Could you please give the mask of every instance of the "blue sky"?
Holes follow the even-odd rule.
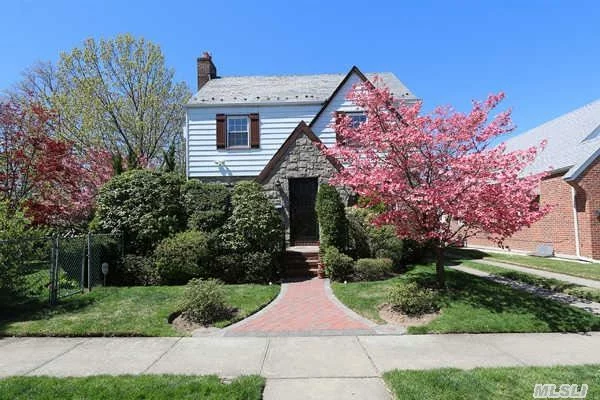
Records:
[[[177,79],[185,81],[195,90],[195,58],[205,50],[211,51],[220,75],[287,74],[346,72],[354,63],[365,72],[393,71],[415,94],[424,99],[426,110],[438,104],[450,104],[461,110],[468,109],[471,100],[484,98],[488,93],[503,90],[508,95],[504,105],[513,108],[517,132],[531,128],[600,97],[600,26],[600,3],[592,1],[388,1],[174,1],[76,1],[8,0],[3,2],[0,22],[0,89],[7,88],[19,79],[21,71],[38,60],[56,60],[60,52],[78,45],[87,37],[105,38],[126,32],[152,40],[161,46],[169,66],[175,68]]]

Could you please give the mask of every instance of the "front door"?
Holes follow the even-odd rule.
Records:
[[[318,178],[294,178],[289,180],[290,198],[290,234],[292,244],[299,244],[318,241],[318,227],[316,211],[315,209],[318,186]]]

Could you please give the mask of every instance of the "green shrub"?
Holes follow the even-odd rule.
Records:
[[[390,275],[393,269],[393,261],[388,258],[364,258],[356,261],[354,269],[354,275],[357,280],[366,280],[364,281],[380,280]]]
[[[121,258],[116,271],[110,274],[109,273],[110,283],[113,284],[128,286],[149,286],[159,284],[160,278],[155,267],[153,259],[151,257],[128,254]]]
[[[219,254],[214,257],[211,262],[212,266],[211,265],[212,276],[217,278],[227,283],[243,283],[245,280],[245,275],[244,266],[242,263],[242,255],[235,253],[231,253],[227,254]]]
[[[369,227],[365,222],[365,218],[361,212],[366,210],[353,207],[346,209],[346,214],[348,221],[349,233],[348,254],[352,256],[354,259],[367,258],[372,256],[369,240]]]
[[[332,246],[341,251],[346,251],[348,244],[348,221],[346,217],[344,205],[337,190],[334,187],[327,184],[322,184],[319,188],[316,201],[316,210],[319,224],[320,234],[320,242],[322,246]]]
[[[393,226],[375,226],[372,222],[376,215],[373,210],[355,207],[351,207],[346,210],[351,229],[350,248],[350,253],[357,258],[391,258],[395,267],[399,265],[404,261],[404,241],[398,237]]]
[[[146,254],[150,252],[158,242],[172,234],[181,231],[185,225],[185,212],[181,203],[180,188],[182,184],[182,178],[175,174],[154,172],[147,170],[131,170],[114,177],[101,188],[96,200],[97,207],[95,221],[91,224],[99,230],[107,232],[123,232],[126,253]]]
[[[0,201],[0,304],[12,298],[24,290],[27,283],[25,265],[27,261],[36,258],[35,247],[38,242],[34,240],[23,240],[23,238],[41,238],[42,232],[31,229],[31,221],[20,211],[11,211],[7,201]]]
[[[437,311],[439,308],[436,301],[437,297],[436,293],[431,289],[420,288],[417,284],[413,282],[407,283],[400,283],[391,288],[388,294],[388,302],[393,309],[408,315],[420,315]]]
[[[194,231],[186,231],[165,239],[156,247],[154,254],[155,264],[161,283],[166,284],[185,284],[192,278],[200,277],[205,278],[209,276],[207,238],[202,232]]]
[[[333,280],[340,281],[346,279],[352,274],[354,266],[354,262],[352,258],[342,253],[336,248],[332,246],[324,248],[322,261],[325,267],[325,272],[328,277]]]
[[[191,321],[207,325],[219,320],[227,318],[230,313],[230,309],[227,305],[223,284],[219,280],[213,279],[204,280],[198,279],[192,279],[187,283],[180,308],[185,318]]]
[[[275,274],[273,258],[271,254],[266,252],[254,252],[252,253],[245,253],[239,254],[235,253],[229,254],[224,254],[216,256],[213,261],[212,274],[227,283],[264,283],[269,281],[273,278]]]
[[[231,201],[232,207],[232,213],[219,235],[214,251],[218,256],[215,275],[219,277],[222,270],[225,281],[231,282],[235,278],[235,282],[263,282],[271,278],[278,267],[284,245],[284,235],[280,216],[274,206],[264,193],[262,188],[257,182],[239,182],[234,187]],[[226,262],[230,265],[222,265]]]
[[[188,229],[210,232],[222,227],[230,214],[230,199],[231,195],[230,191],[225,185],[217,183],[203,183],[197,180],[189,180],[183,185],[182,192],[182,202],[186,212]]]
[[[252,253],[245,253],[241,262],[244,272],[244,277],[243,281],[249,283],[264,283],[269,281],[274,275],[274,261],[272,255],[266,252],[256,252]]]
[[[394,227],[389,225],[380,227],[372,226],[369,232],[370,243],[373,256],[377,258],[388,258],[393,261],[394,265],[398,265],[402,262],[403,256],[403,241],[397,235]]]
[[[239,252],[247,253],[264,251],[273,254],[280,253],[283,249],[283,230],[280,216],[274,206],[264,193],[261,185],[255,182],[239,182],[234,186],[232,197],[232,213],[224,227],[222,237],[224,246],[228,249]]]
[[[424,256],[428,250],[432,250],[432,245],[429,243],[422,244],[411,239],[403,239],[403,254],[402,258],[404,263],[417,263],[423,260]]]

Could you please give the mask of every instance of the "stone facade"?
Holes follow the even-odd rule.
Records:
[[[279,160],[277,164],[272,168],[268,176],[263,181],[263,186],[267,195],[274,203],[280,212],[285,229],[286,235],[286,243],[289,243],[290,237],[290,215],[289,192],[289,178],[318,178],[319,185],[327,182],[337,171],[333,164],[322,154],[317,144],[305,134],[301,134],[296,140],[287,147],[286,152]],[[339,187],[338,190],[346,205],[350,196],[348,191]]]

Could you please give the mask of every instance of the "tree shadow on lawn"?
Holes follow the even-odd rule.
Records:
[[[451,247],[446,250],[446,257],[447,265],[458,265],[461,261],[466,260],[479,260],[490,256],[485,252],[479,250],[462,248]]]
[[[47,300],[38,299],[20,303],[12,304],[4,304],[0,305],[0,336],[5,336],[8,328],[9,324],[16,322],[48,319],[54,315],[61,314],[70,313],[82,310],[96,303],[99,299],[86,294],[77,294],[66,298],[58,300],[58,305],[50,306]]]
[[[496,313],[530,314],[546,324],[551,331],[562,332],[573,332],[596,331],[600,330],[600,318],[590,313],[560,303],[556,301],[546,299],[477,277],[460,272],[447,270],[447,290],[441,293],[441,303],[442,307],[458,302],[466,303],[476,309],[484,309]],[[410,280],[416,281],[421,287],[435,287],[435,276],[433,266],[431,271],[411,271]]]

